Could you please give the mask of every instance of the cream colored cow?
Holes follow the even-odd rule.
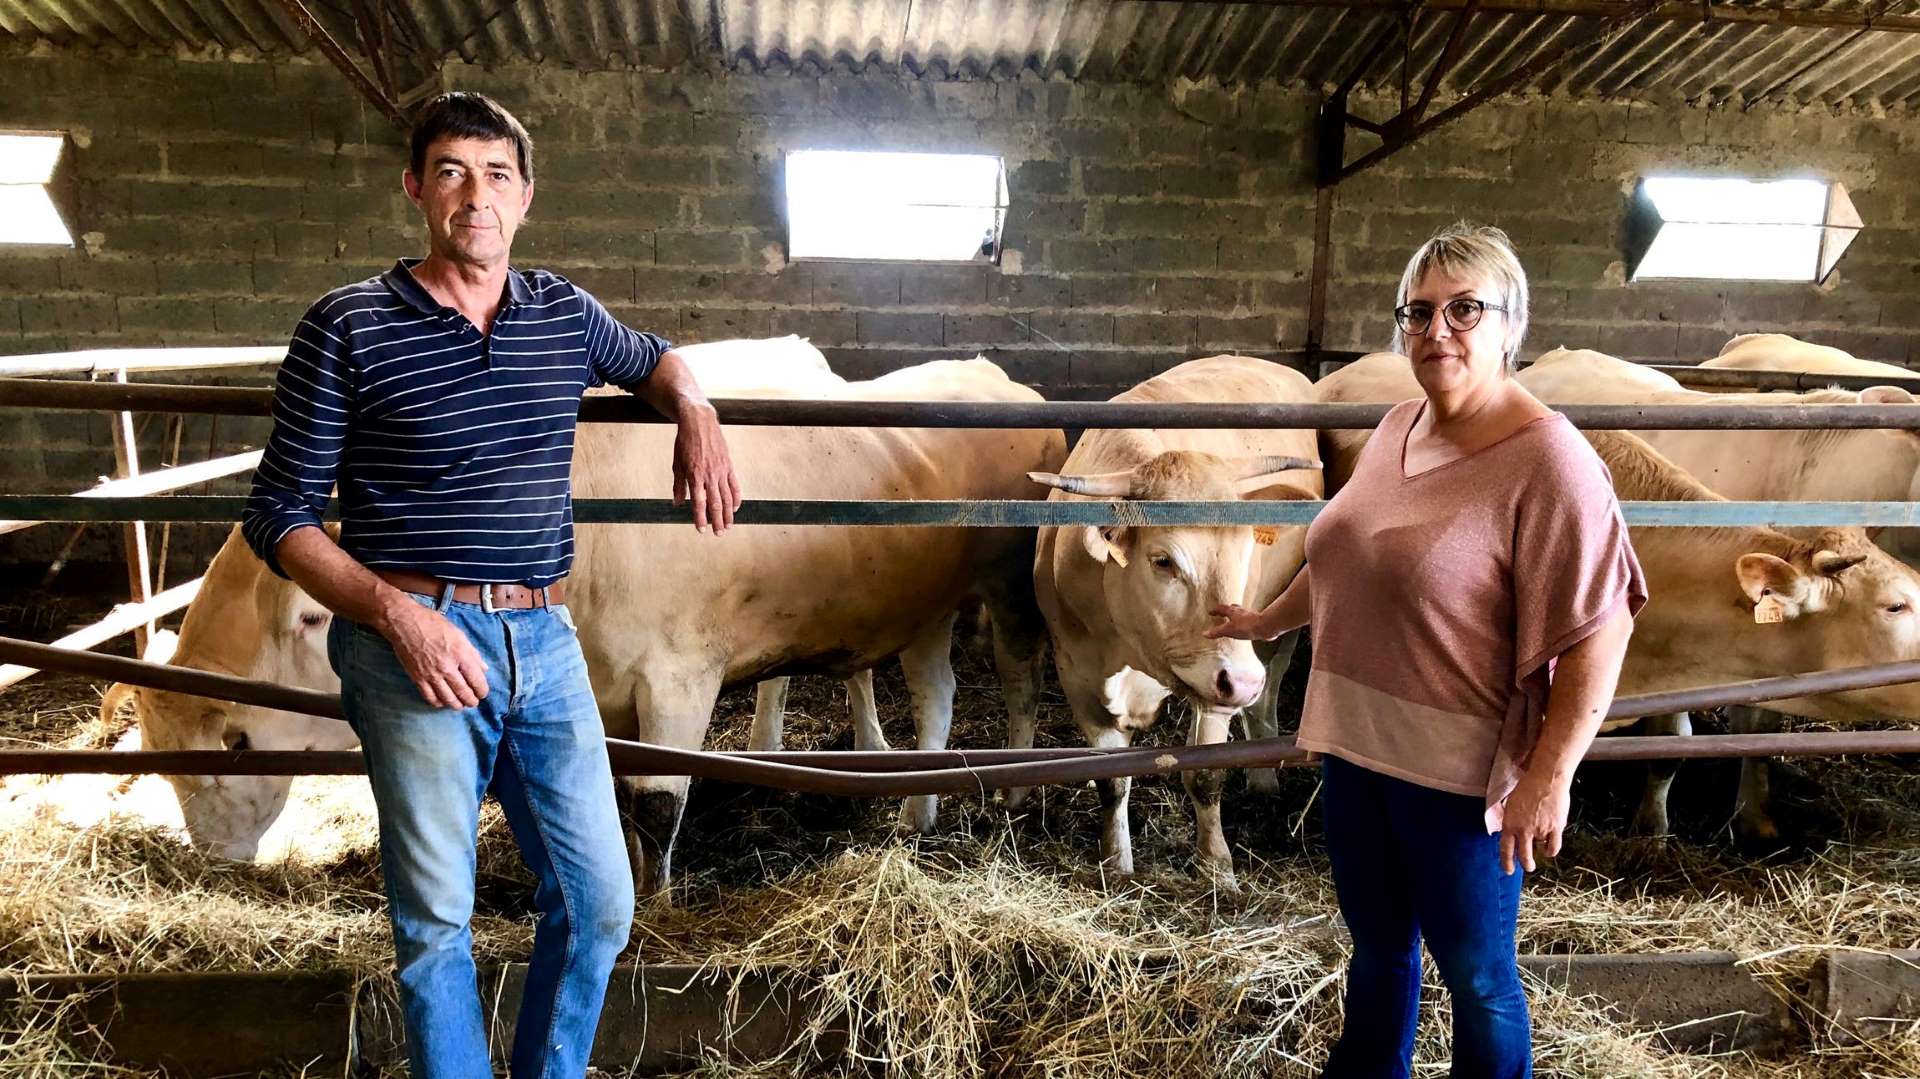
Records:
[[[1043,627],[1031,596],[1031,530],[743,526],[714,538],[682,525],[582,525],[569,597],[608,733],[689,748],[700,746],[720,686],[810,671],[849,677],[894,654],[903,657],[922,747],[944,746],[955,688],[948,652],[953,612],[965,594],[980,593],[993,615],[995,648],[1014,728],[1031,731],[1037,710]],[[1059,467],[1065,442],[1058,431],[737,427],[727,433],[745,490],[791,498],[1033,498],[1026,471]],[[323,646],[330,615],[295,586],[269,574],[235,533],[217,557],[184,625],[176,663],[337,692]],[[345,724],[117,686],[107,706],[131,696],[151,748],[350,748],[354,740]],[[582,425],[575,456],[574,487],[579,497],[665,497],[673,432],[663,425]],[[183,777],[176,784],[195,843],[230,857],[249,857],[286,798],[285,777]],[[887,400],[1039,400],[985,360],[928,363],[869,382],[810,386],[804,395]],[[624,806],[635,824],[641,887],[656,891],[665,885],[687,781],[668,778],[629,781]],[[901,818],[910,829],[932,827],[935,800],[909,799]]]
[[[1227,602],[1263,607],[1291,581],[1304,560],[1302,527],[1256,530],[1246,527],[1067,526],[1042,528],[1033,567],[1034,588],[1054,643],[1056,665],[1073,718],[1091,746],[1124,746],[1155,721],[1160,703],[1175,693],[1195,708],[1190,743],[1224,742],[1233,713],[1256,703],[1267,689],[1263,663],[1248,642],[1206,639],[1210,608]],[[1088,430],[1059,474],[1033,477],[1055,489],[1049,499],[1202,500],[1253,498],[1317,499],[1322,487],[1311,430],[1180,430]],[[1116,402],[1305,402],[1312,384],[1291,368],[1248,357],[1223,356],[1186,362],[1117,396]],[[1186,786],[1195,806],[1199,863],[1225,886],[1233,885],[1232,861],[1221,827],[1219,773],[1186,773]],[[1123,876],[1133,871],[1127,811],[1129,780],[1102,782],[1102,866]]]

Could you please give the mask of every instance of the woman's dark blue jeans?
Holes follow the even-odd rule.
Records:
[[[1515,927],[1523,871],[1502,873],[1498,836],[1486,833],[1481,799],[1425,788],[1328,755],[1323,761],[1323,807],[1328,848],[1339,906],[1354,943],[1346,995],[1344,1028],[1322,1075],[1328,1079],[1401,1079],[1410,1075],[1421,982],[1420,948],[1423,936],[1451,997],[1454,1026],[1451,1075],[1456,1079],[1525,1079],[1531,1075],[1530,1021],[1516,962]]]

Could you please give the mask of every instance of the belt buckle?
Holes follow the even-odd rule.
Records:
[[[493,585],[489,583],[478,584],[480,604],[485,613],[495,613],[498,609],[494,603],[493,590]]]

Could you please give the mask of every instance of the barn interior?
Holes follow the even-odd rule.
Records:
[[[1386,349],[1407,254],[1438,228],[1459,220],[1494,224],[1511,236],[1532,280],[1532,319],[1524,359],[1561,346],[1656,365],[1693,366],[1718,354],[1731,336],[1785,333],[1900,368],[1920,362],[1920,4],[1913,0],[0,0],[0,377],[267,387],[290,330],[318,296],[426,249],[419,215],[400,187],[410,110],[445,89],[494,95],[526,124],[535,142],[536,197],[515,261],[559,272],[593,293],[622,321],[684,343],[799,334],[848,379],[980,354],[1052,400],[1101,400],[1188,359],[1235,352],[1315,376],[1362,354]],[[1243,892],[1217,891],[1186,867],[1193,827],[1178,779],[1144,780],[1135,791],[1140,879],[1122,889],[1091,858],[1097,798],[1090,789],[1050,791],[1013,827],[992,799],[952,798],[933,838],[891,839],[893,806],[697,784],[684,858],[687,880],[636,929],[634,960],[706,966],[722,1011],[756,977],[807,1000],[756,1052],[675,1056],[629,1047],[601,1062],[610,1074],[1312,1075],[1337,1024],[1338,948],[1310,771],[1284,771],[1278,796],[1229,787],[1228,833],[1241,860]],[[1614,974],[1636,990],[1591,996],[1541,963],[1537,1068],[1542,1075],[1885,1076],[1920,1074],[1920,985],[1873,968],[1872,1029],[1830,1020],[1827,1004],[1850,991],[1841,960],[1920,948],[1920,774],[1909,757],[1810,758],[1775,774],[1786,844],[1756,852],[1730,826],[1737,762],[1688,763],[1675,789],[1672,839],[1627,835],[1640,771],[1631,764],[1584,772],[1576,794],[1577,833],[1522,907],[1522,953],[1690,954],[1693,967]],[[227,1031],[153,1053],[101,1038],[79,998],[27,992],[28,979],[159,972],[329,972],[325,992],[376,1002],[389,949],[363,781],[309,778],[259,864],[235,866],[184,845],[164,780],[8,776],[0,787],[0,1074],[305,1073],[287,1041],[310,1035],[314,1069],[376,1074],[397,1056],[360,1035],[347,1048],[307,1031],[245,1057]],[[149,629],[176,628],[192,583],[227,537],[215,524],[0,523],[0,634],[39,641],[96,630],[82,647],[135,655]],[[792,155],[828,151],[972,156],[995,162],[981,203],[991,225],[976,251],[871,258],[797,254]],[[227,461],[179,493],[242,494],[267,420],[257,417],[0,407],[0,495],[69,495],[152,470]],[[1690,243],[1812,243],[1806,262],[1774,280],[1716,269],[1659,276],[1648,269],[1662,227],[1684,240],[1690,218],[1663,218],[1646,181],[1672,177],[1818,187],[1813,218],[1709,218]],[[102,681],[43,672],[0,691],[0,747],[112,748],[128,733],[126,719],[99,719]],[[530,888],[497,817],[484,833],[479,922],[483,958],[516,961],[531,935]],[[962,679],[953,745],[1004,743],[997,688],[978,642],[956,645]],[[838,684],[797,683],[788,749],[851,748]],[[744,747],[752,687],[731,689],[715,715],[714,749]],[[913,740],[906,692],[897,670],[879,672],[881,714],[892,742]],[[1078,744],[1058,693],[1043,694],[1041,745]],[[1438,1068],[1446,1039],[1431,1000],[1420,1059]],[[173,597],[98,631],[116,604]],[[1182,722],[1164,718],[1153,738],[1177,744]],[[1286,683],[1296,703],[1306,650]]]

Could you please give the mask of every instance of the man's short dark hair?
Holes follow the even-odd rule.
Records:
[[[470,138],[488,141],[505,140],[513,143],[522,180],[527,183],[533,182],[532,141],[523,124],[491,98],[476,92],[452,91],[435,96],[420,111],[411,134],[410,169],[416,177],[424,179],[427,149],[433,141],[443,138]]]

